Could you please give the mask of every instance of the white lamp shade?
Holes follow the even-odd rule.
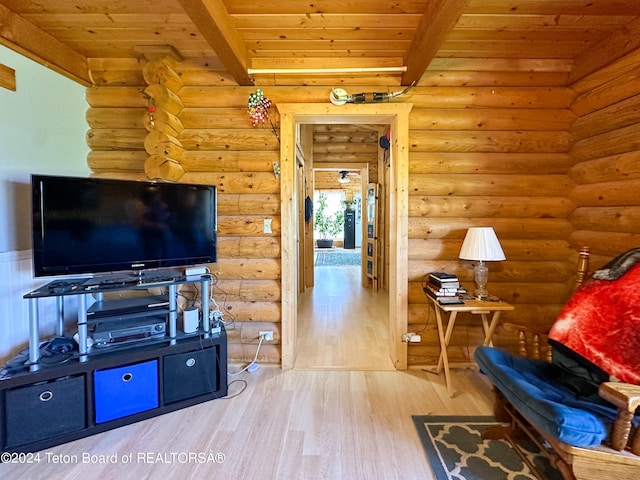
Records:
[[[481,261],[501,261],[506,259],[505,255],[498,239],[492,227],[473,227],[468,229],[461,248],[459,256],[459,259]]]

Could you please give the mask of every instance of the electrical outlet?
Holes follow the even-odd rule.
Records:
[[[223,315],[221,311],[219,310],[212,310],[210,313],[210,319],[214,324],[216,326],[220,323],[224,322],[223,321]]]
[[[273,341],[273,331],[259,331],[259,337],[264,339],[262,340],[264,341]]]
[[[409,332],[411,333],[406,333],[402,335],[402,340],[404,343],[408,343],[413,340],[411,340],[414,335],[415,337],[415,333],[413,332]]]
[[[409,332],[402,335],[402,341],[405,343],[420,343],[421,341],[421,335],[419,335],[413,332]]]
[[[272,219],[264,219],[263,222],[263,233],[268,234],[274,233],[272,231]]]

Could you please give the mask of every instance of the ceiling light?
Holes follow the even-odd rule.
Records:
[[[247,71],[249,75],[258,74],[329,74],[368,73],[402,73],[407,71],[407,66],[398,66],[396,67],[358,67],[336,68],[292,68],[288,69],[286,68],[258,69],[248,68]]]

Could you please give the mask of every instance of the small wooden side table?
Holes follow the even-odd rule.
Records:
[[[434,305],[440,346],[441,350],[437,367],[427,370],[439,374],[444,369],[447,388],[449,396],[453,397],[449,367],[450,367],[448,359],[447,350],[458,313],[462,313],[466,312],[471,314],[480,315],[484,334],[484,340],[483,345],[493,345],[492,337],[502,312],[515,310],[513,306],[505,302],[499,302],[479,300],[465,300],[464,304],[441,305],[435,298],[427,295]],[[445,332],[442,315],[443,311],[449,314]],[[488,316],[493,312],[490,321]]]

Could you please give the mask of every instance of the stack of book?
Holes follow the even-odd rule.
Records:
[[[424,292],[428,295],[435,299],[441,304],[452,304],[463,303],[463,302],[458,295],[466,291],[461,287],[458,277],[454,274],[450,274],[442,272],[431,272],[428,277],[428,281],[424,287]]]

